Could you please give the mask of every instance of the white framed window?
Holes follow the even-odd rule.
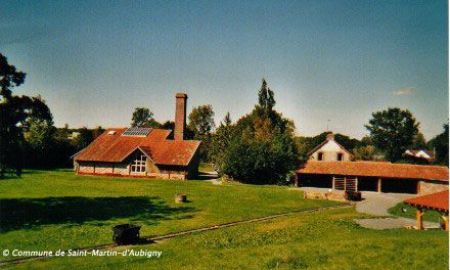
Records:
[[[131,172],[136,173],[142,173],[146,171],[146,156],[142,154],[138,154],[131,164]]]

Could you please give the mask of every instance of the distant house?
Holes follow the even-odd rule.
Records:
[[[84,149],[74,155],[74,169],[77,174],[110,175],[138,177],[154,177],[170,179],[186,179],[195,177],[198,171],[199,161],[198,149],[200,145],[200,141],[192,140],[184,140],[184,136],[186,124],[186,109],[187,95],[183,93],[177,93],[176,100],[175,125],[173,139],[168,138],[173,134],[171,130],[148,128],[112,128],[108,129],[88,146]]]
[[[432,151],[421,149],[417,150],[406,150],[404,154],[405,156],[406,157],[416,161],[423,161],[429,163],[433,162],[435,159],[435,155]]]
[[[350,152],[337,142],[335,141],[333,133],[328,133],[326,139],[326,140],[321,143],[308,153],[308,160],[315,161],[349,161],[353,159],[353,155]]]

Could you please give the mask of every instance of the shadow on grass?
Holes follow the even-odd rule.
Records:
[[[113,219],[124,218],[129,220],[125,222],[136,222],[149,225],[156,224],[161,220],[180,219],[187,219],[193,217],[194,208],[190,207],[170,207],[163,201],[156,197],[47,197],[49,198],[0,199],[0,232],[5,232],[13,230],[28,228],[32,228],[44,225],[59,224],[71,226],[86,223],[101,226]]]
[[[199,172],[196,178],[194,179],[199,180],[208,180],[217,179],[218,177],[217,173],[211,172]]]

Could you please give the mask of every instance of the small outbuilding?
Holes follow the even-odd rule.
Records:
[[[441,216],[443,223],[443,227],[447,232],[449,229],[449,190],[439,192],[409,199],[404,201],[405,203],[417,208],[416,216],[417,224],[416,228],[420,230],[424,229],[423,222],[423,215],[425,210],[434,210],[440,212],[442,216]]]

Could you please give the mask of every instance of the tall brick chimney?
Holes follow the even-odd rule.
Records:
[[[177,140],[182,140],[184,139],[184,135],[186,124],[186,116],[187,98],[188,98],[187,94],[183,93],[177,93],[176,96],[176,103],[175,122],[174,139]]]

